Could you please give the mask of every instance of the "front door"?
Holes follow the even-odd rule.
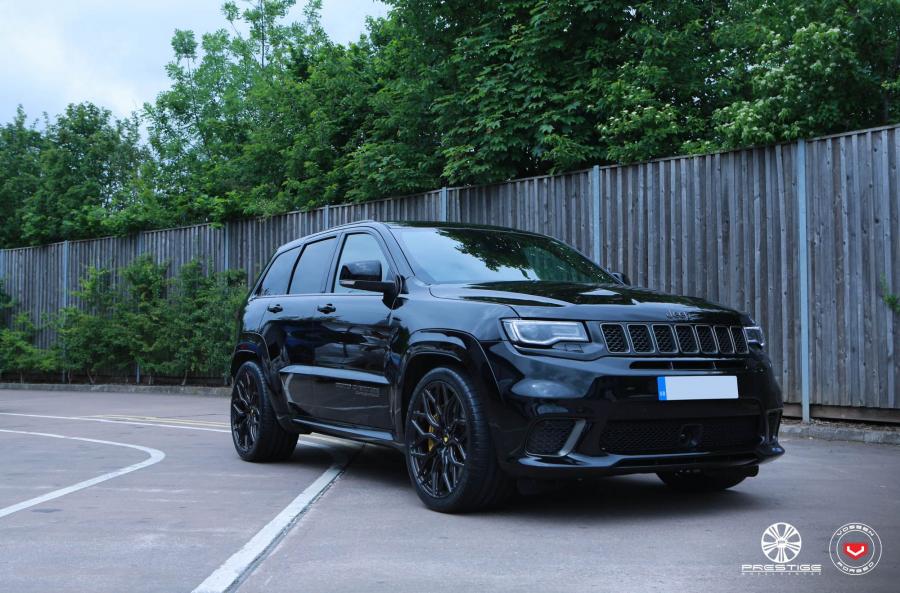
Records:
[[[353,261],[380,260],[382,267],[382,280],[394,278],[394,272],[380,238],[370,232],[354,232],[344,236],[337,265],[332,274],[328,293],[321,295],[315,305],[313,331],[317,345],[315,353],[320,399],[330,419],[359,426],[390,430],[389,383],[385,376],[386,361],[394,329],[391,324],[393,311],[383,302],[383,294],[341,287],[336,280],[342,265]]]

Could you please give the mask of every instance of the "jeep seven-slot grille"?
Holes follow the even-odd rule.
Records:
[[[622,325],[616,324],[604,324],[602,327],[603,334],[609,351],[615,353],[620,353],[627,352],[629,348]]]
[[[719,355],[747,354],[750,350],[742,327],[734,326],[694,324],[638,323],[601,323],[600,328],[609,352],[614,353],[650,354]]]

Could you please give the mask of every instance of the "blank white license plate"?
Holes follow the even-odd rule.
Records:
[[[683,376],[665,377],[658,377],[658,396],[660,401],[698,400],[723,399],[734,399],[738,398],[737,376]]]

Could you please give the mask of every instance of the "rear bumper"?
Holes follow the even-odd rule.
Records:
[[[785,452],[776,439],[783,401],[767,360],[763,354],[731,358],[742,368],[717,373],[737,375],[740,395],[739,399],[699,401],[660,401],[655,390],[657,371],[636,369],[626,357],[579,361],[521,354],[505,341],[486,347],[500,389],[499,398],[491,404],[490,415],[498,459],[507,473],[519,477],[553,478],[642,473],[698,468],[710,469],[747,468],[771,461]],[[669,369],[665,374],[680,374]]]

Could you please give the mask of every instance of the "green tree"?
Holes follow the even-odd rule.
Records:
[[[39,185],[41,172],[40,155],[43,140],[41,134],[34,126],[27,123],[24,109],[19,105],[13,121],[0,127],[0,247],[12,247],[21,245],[22,238],[21,234],[23,211],[22,206],[36,191]]]
[[[109,111],[88,103],[67,106],[66,112],[47,124],[39,159],[40,179],[33,193],[25,198],[22,214],[21,240],[33,244],[47,243],[67,239],[89,238],[104,234],[104,221],[111,213],[124,208],[133,201],[134,181],[145,155],[139,144],[138,122],[135,118],[124,120],[114,119]]]

